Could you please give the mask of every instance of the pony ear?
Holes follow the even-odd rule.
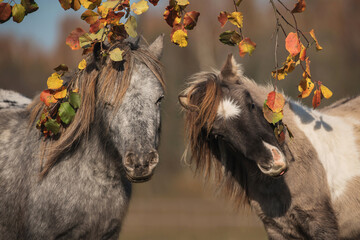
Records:
[[[237,76],[238,67],[236,62],[232,54],[229,54],[225,63],[221,71],[221,75],[222,79],[226,79],[231,80],[232,78]]]
[[[159,60],[162,55],[163,45],[163,43],[164,33],[160,34],[152,44],[150,44],[148,48],[150,52],[154,54]]]

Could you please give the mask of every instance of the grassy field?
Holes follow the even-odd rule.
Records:
[[[131,203],[128,215],[124,224],[120,240],[212,240],[230,240],[234,239],[258,240],[267,239],[266,234],[262,225],[258,218],[248,210],[240,210],[237,212],[231,209],[229,205],[224,201],[220,201],[210,197],[206,198],[201,197],[197,198],[151,198],[147,199],[139,198],[135,196]]]

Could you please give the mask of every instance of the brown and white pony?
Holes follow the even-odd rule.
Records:
[[[267,95],[271,88],[258,85],[244,76],[230,54],[221,72],[203,72],[193,75],[188,86],[179,96],[180,103],[185,110],[185,129],[191,152],[191,160],[195,163],[197,171],[203,171],[207,177],[213,172],[219,185],[237,205],[248,203],[264,223],[269,239],[360,239],[360,107],[360,97],[340,101],[322,110],[312,110],[288,98],[284,108],[284,122],[294,134],[293,140],[287,137],[284,143],[280,144],[275,137],[272,125],[267,122],[263,116],[262,107]]]

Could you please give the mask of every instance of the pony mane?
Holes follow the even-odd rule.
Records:
[[[228,156],[224,156],[225,149],[221,149],[218,140],[210,136],[209,133],[217,116],[217,109],[222,98],[221,81],[219,75],[215,72],[202,72],[191,76],[188,86],[179,96],[186,98],[187,105],[181,105],[187,110],[185,116],[185,136],[187,139],[188,145],[185,151],[191,150],[190,163],[195,163],[195,173],[203,172],[207,181],[213,175],[218,189],[222,193],[235,202],[235,206],[238,207],[247,200],[244,187],[244,175],[240,164],[233,160]],[[187,156],[185,152],[184,157]]]
[[[136,61],[143,63],[149,68],[159,81],[164,89],[165,85],[161,63],[158,60],[148,49],[136,46],[131,43],[121,43],[117,42],[109,47],[111,49],[118,47],[124,50],[123,57],[124,61],[118,62],[112,62],[109,58],[103,59],[96,56],[95,50],[93,55],[88,56],[85,60],[89,63],[83,71],[78,70],[64,78],[70,80],[69,87],[74,89],[78,87],[81,98],[81,106],[77,111],[73,120],[60,134],[59,139],[51,139],[43,142],[40,155],[41,159],[40,177],[44,177],[49,171],[59,160],[62,154],[70,150],[71,147],[82,139],[86,139],[88,135],[91,125],[94,121],[96,106],[100,103],[109,103],[114,106],[115,112],[121,104],[122,99],[128,89]],[[30,113],[30,122],[29,127],[33,128],[36,121],[39,117],[44,108],[44,105],[37,96],[27,108]]]

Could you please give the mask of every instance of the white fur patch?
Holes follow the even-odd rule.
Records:
[[[220,118],[229,119],[237,116],[241,113],[241,109],[240,108],[233,100],[229,99],[225,99],[220,102],[217,112],[217,114]]]
[[[343,194],[346,188],[347,183],[353,178],[360,175],[360,156],[357,148],[354,130],[354,124],[358,123],[356,120],[326,115],[314,110],[309,109],[297,103],[290,102],[291,109],[295,112],[295,121],[299,129],[302,130],[317,152],[320,161],[325,169],[330,190],[333,199],[335,199]]]

